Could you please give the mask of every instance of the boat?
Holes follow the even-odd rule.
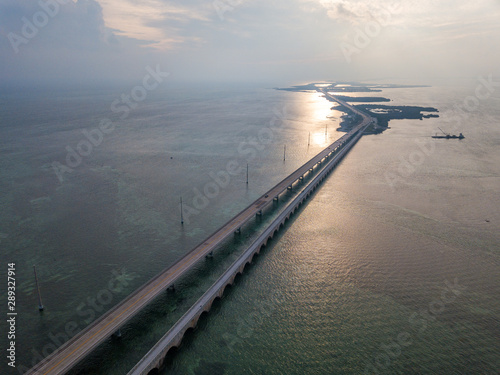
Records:
[[[443,134],[444,135],[439,135],[437,134],[433,136],[432,137],[432,138],[443,139],[464,139],[465,137],[461,132],[458,136],[456,135],[450,135],[449,133],[445,133],[442,129],[438,127],[438,128]]]

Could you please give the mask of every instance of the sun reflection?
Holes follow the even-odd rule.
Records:
[[[325,131],[323,130],[324,131],[319,131],[312,133],[311,134],[311,143],[314,145],[322,146],[326,145],[327,141],[327,136],[325,135]]]
[[[330,102],[320,93],[313,95],[312,94],[307,102],[307,113],[309,113],[309,123],[311,123],[309,141],[310,145],[323,147],[327,145],[329,138],[330,131],[327,128],[331,119],[328,118],[332,116],[331,108],[334,104]],[[331,129],[334,128],[332,123]]]
[[[315,120],[326,120],[329,115],[331,115],[331,109],[332,104],[324,98],[322,94],[319,94],[313,97],[315,98],[309,102],[311,112],[312,112]]]

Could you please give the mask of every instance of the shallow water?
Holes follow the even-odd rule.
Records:
[[[261,255],[189,337],[171,361],[166,374],[318,374],[399,373],[403,374],[462,373],[496,374],[499,364],[499,232],[499,112],[493,99],[481,103],[481,108],[457,118],[451,108],[473,92],[473,86],[389,89],[375,95],[390,97],[395,105],[433,106],[440,109],[440,119],[392,121],[384,134],[363,137],[281,235]],[[2,264],[16,261],[18,288],[18,364],[29,366],[38,353],[49,354],[52,344],[70,336],[66,325],[72,321],[80,330],[91,316],[89,307],[96,317],[186,252],[269,188],[342,134],[335,132],[340,114],[329,110],[332,105],[318,95],[251,88],[176,88],[157,92],[123,120],[117,119],[108,106],[121,92],[79,93],[56,96],[1,97],[1,201]],[[243,236],[227,243],[210,262],[202,262],[173,293],[167,293],[124,329],[122,340],[110,340],[73,373],[122,374],[129,370],[251,240],[252,234],[272,218],[272,213],[250,226]],[[61,183],[50,166],[53,161],[64,162],[68,145],[74,148],[84,137],[81,129],[94,129],[102,118],[110,118],[117,126]],[[195,198],[214,179],[209,175],[224,170],[228,161],[236,161],[243,169],[184,225],[180,226],[179,196],[187,207],[200,208]],[[456,125],[467,137],[463,140],[430,140],[439,125],[454,133]],[[36,262],[46,310],[38,315],[32,267]],[[118,279],[124,287],[107,300],[110,280]],[[268,139],[258,142],[261,129],[267,129]],[[248,189],[245,183],[247,162],[250,173]],[[283,163],[283,145],[287,144],[287,159]],[[99,308],[90,308],[93,297]],[[307,146],[309,131],[313,142]]]

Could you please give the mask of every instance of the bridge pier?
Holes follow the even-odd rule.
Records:
[[[326,168],[318,172],[318,175],[313,179],[309,183],[302,192],[289,203],[285,209],[250,246],[226,272],[220,277],[176,324],[164,336],[151,350],[127,375],[143,375],[150,374],[152,369],[161,367],[165,355],[172,346],[179,346],[187,329],[195,327],[200,316],[203,311],[209,311],[215,297],[221,297],[227,285],[231,285],[234,281],[234,278],[237,274],[242,272],[246,264],[251,262],[254,255],[259,253],[261,248],[277,233],[282,225],[285,225],[286,220],[296,213],[300,206],[312,193],[317,188],[330,172],[336,163],[336,158],[326,162]],[[342,158],[359,137],[356,137],[353,142],[349,142],[348,148],[341,152],[338,158]],[[262,210],[259,210],[257,215],[262,215]],[[277,196],[273,199],[278,200]]]
[[[292,185],[291,185],[287,187],[287,190],[292,191]]]
[[[88,328],[80,333],[59,351],[51,354],[48,358],[29,370],[29,375],[50,373],[61,374],[66,372],[85,356],[93,350],[95,346],[108,338],[134,315],[160,294],[164,292],[166,287],[170,290],[174,290],[174,283],[198,261],[202,254],[206,254],[228,238],[235,229],[244,224],[253,217],[252,213],[259,210],[258,217],[269,200],[258,199],[253,204],[236,216],[223,227],[183,257],[173,266],[165,270],[159,275],[151,280],[110,311],[104,314],[101,321],[91,327],[99,328],[99,334]],[[158,348],[159,356],[153,355],[154,367],[159,367],[169,349],[169,345],[178,346],[186,329],[194,327],[198,318],[203,312],[209,310],[216,295],[220,296],[228,282],[232,282],[233,275],[242,271],[240,267],[251,260],[254,251],[259,250],[273,235],[274,231],[280,224],[285,222],[297,209],[297,203],[305,197],[310,196],[330,169],[330,164],[337,164],[347,153],[362,135],[369,117],[364,115],[364,121],[351,131],[347,142],[341,141],[344,146],[338,150],[337,154],[334,159],[326,162],[327,169],[316,168],[318,159],[324,158],[325,151],[321,152],[282,182],[271,189],[269,195],[276,196],[283,192],[283,187],[293,183],[309,169],[318,176],[310,176],[310,181],[302,192],[290,202],[286,204],[283,211],[245,253],[245,257],[241,257],[241,263],[236,264],[227,271],[227,279],[220,279],[209,292],[205,292],[202,302],[193,306],[193,315],[186,316],[179,321],[179,331],[172,331],[172,341],[165,342],[165,352],[161,352],[164,348]],[[148,374],[149,368],[144,372],[132,370],[131,374],[143,375]],[[345,106],[350,106],[339,100],[337,101]]]
[[[261,215],[262,217],[262,210],[259,210],[256,214],[256,216],[260,217]]]
[[[213,251],[212,251],[208,254],[207,254],[205,258],[213,258]]]
[[[241,234],[241,227],[240,227],[236,229],[235,234]]]

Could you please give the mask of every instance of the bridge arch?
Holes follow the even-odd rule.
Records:
[[[168,350],[161,361],[160,360],[159,366],[161,367],[166,364],[170,362],[175,355],[176,355],[178,351],[178,346],[176,345],[172,345]],[[155,373],[154,371],[153,374],[160,374],[159,373],[159,369],[155,369],[158,371]],[[152,371],[156,370],[154,369],[150,370]],[[184,337],[185,333],[185,331],[183,334]]]
[[[237,282],[238,282],[238,280],[242,277],[242,273],[239,271],[238,271],[235,276],[234,281],[233,279],[233,284]],[[224,287],[224,291],[225,293],[227,289],[229,288],[227,287],[232,287],[232,285],[226,285],[225,289]]]
[[[336,165],[341,163],[340,158],[345,155],[354,142],[360,137],[362,132],[360,130],[356,130],[350,137],[343,137],[341,142],[342,144],[346,143],[345,149],[335,150],[338,154],[338,161],[336,160],[331,164],[326,166],[326,170],[321,173],[319,166],[315,165],[309,169],[309,173],[311,184],[307,193],[306,198],[314,194],[320,183],[319,181],[323,182],[328,174],[333,172],[333,167],[330,165]],[[177,349],[180,341],[185,339],[185,335],[190,333],[190,329],[194,329],[194,328],[203,314],[213,308],[213,304],[219,297],[217,296],[210,300],[204,307],[206,310],[200,314],[200,310],[199,305],[194,309],[188,323],[184,327],[180,327],[175,332],[175,337],[170,338],[170,342],[165,344],[168,353]],[[302,194],[301,198],[295,201],[294,207],[288,207],[288,212],[286,217],[280,216],[281,223],[275,225],[280,228],[285,225],[286,221],[290,220],[291,218],[305,201]],[[211,292],[212,295],[221,295],[221,288],[223,293],[225,293],[235,279],[231,275],[226,275],[224,281],[225,285],[218,284],[218,287],[213,289]],[[277,234],[277,230],[274,228],[268,228],[269,232],[274,232],[259,244],[255,244],[260,250],[267,245],[267,242]],[[251,262],[256,255],[254,249],[254,253],[250,256],[251,260],[243,258],[238,265],[238,271],[242,270],[243,271]],[[162,366],[157,364],[152,364],[152,366],[158,366],[158,368],[151,368],[150,373],[152,374],[159,373],[158,369]],[[313,181],[313,175],[320,173],[321,174],[317,180]],[[324,160],[326,164],[326,158],[321,160],[319,165],[322,165]],[[242,273],[238,272],[235,276],[240,274]],[[165,280],[170,283],[170,279]],[[309,166],[309,164],[305,164],[304,166]],[[362,129],[360,125],[358,129]],[[276,189],[280,185],[276,185]],[[289,186],[292,188],[293,184]],[[161,359],[162,355],[159,356]]]
[[[206,318],[209,314],[209,311],[208,310],[204,310],[199,316],[197,322],[198,323],[202,318]],[[210,303],[210,308],[211,306],[215,300],[215,299]],[[218,298],[220,299],[220,297],[215,297]]]
[[[205,307],[203,311],[198,319],[199,320],[205,313],[208,314],[212,307],[214,303],[217,299],[221,299],[221,296],[217,295],[215,295],[211,300]],[[225,289],[229,284],[226,284],[226,285],[222,290],[221,292],[224,293]]]

